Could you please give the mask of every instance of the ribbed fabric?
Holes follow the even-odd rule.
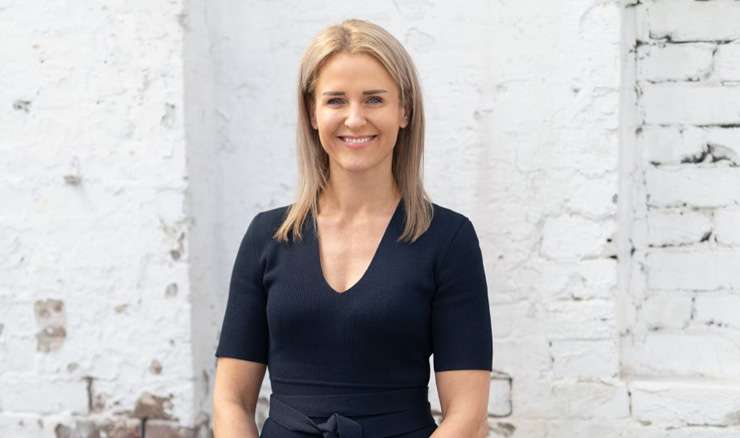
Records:
[[[492,370],[492,333],[486,280],[479,242],[473,225],[466,216],[433,203],[434,215],[430,228],[413,244],[397,241],[403,229],[405,211],[402,199],[393,214],[374,256],[364,275],[347,291],[339,294],[328,285],[321,270],[318,243],[309,214],[303,228],[303,240],[281,244],[271,238],[285,214],[288,206],[260,212],[251,221],[241,242],[232,271],[228,300],[216,353],[216,357],[230,357],[268,364],[273,393],[287,395],[357,394],[407,388],[426,388],[430,379],[429,358],[433,353],[434,371],[462,369]]]

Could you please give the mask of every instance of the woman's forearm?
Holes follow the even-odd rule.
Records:
[[[487,421],[479,422],[473,421],[469,419],[461,419],[451,417],[443,419],[439,426],[429,438],[458,438],[462,437],[469,438],[485,438],[488,433],[488,426]]]
[[[259,435],[253,413],[249,413],[243,405],[231,402],[222,402],[214,404],[214,413],[213,424],[214,438],[258,438]]]

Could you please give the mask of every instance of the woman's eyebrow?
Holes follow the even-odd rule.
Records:
[[[386,93],[387,91],[388,90],[379,89],[375,90],[369,90],[363,91],[362,95],[377,94]],[[345,93],[342,91],[330,91],[322,93],[323,95],[336,96],[343,96]]]

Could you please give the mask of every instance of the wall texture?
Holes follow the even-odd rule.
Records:
[[[625,293],[619,296],[625,316],[621,328],[622,376],[630,392],[630,418],[657,431],[643,436],[695,437],[727,437],[740,435],[740,334],[737,316],[740,312],[740,232],[740,169],[740,26],[740,2],[721,1],[656,1],[635,5],[634,86],[635,119],[634,148],[628,142],[622,147],[631,148],[629,166],[621,177],[629,186],[631,200],[629,246],[633,256],[621,266],[626,271]]]
[[[184,120],[183,65],[184,5],[178,1],[138,1],[72,2],[55,0],[40,2],[0,1],[0,39],[3,51],[0,66],[0,386],[0,437],[59,437],[136,436],[144,418],[149,418],[148,435],[194,428],[208,419],[196,409],[197,395],[203,393],[200,371],[193,366],[193,341],[202,336],[191,331],[188,235],[191,220],[185,213],[187,182]]]
[[[427,112],[426,185],[435,201],[470,216],[480,237],[490,291],[494,331],[494,368],[489,409],[490,437],[567,437],[728,438],[740,434],[740,294],[740,232],[740,92],[740,2],[676,0],[469,1],[464,4],[426,1],[337,2],[189,0],[185,1],[25,2],[0,0],[0,38],[4,53],[0,77],[0,437],[66,437],[207,436],[216,343],[234,257],[247,223],[256,212],[290,202],[295,188],[295,84],[299,58],[309,39],[322,27],[352,16],[376,21],[395,34],[411,52],[420,73]],[[266,418],[270,377],[266,375],[258,411],[258,425]],[[432,378],[429,397],[439,421],[439,404]]]

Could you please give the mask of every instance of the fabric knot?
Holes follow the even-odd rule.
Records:
[[[324,438],[364,438],[362,426],[354,420],[334,412],[326,421],[316,425],[318,429],[322,432]]]

